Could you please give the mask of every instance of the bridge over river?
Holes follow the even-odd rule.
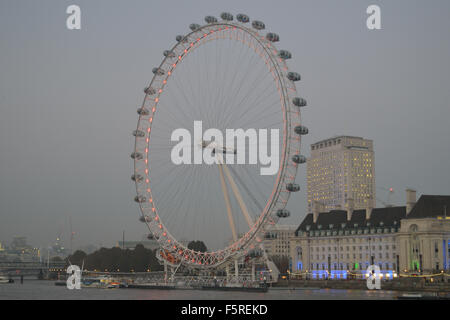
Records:
[[[47,263],[37,262],[0,262],[0,275],[5,276],[10,278],[31,277],[47,276],[49,272],[58,272],[65,273],[66,267],[66,262],[62,261],[51,261]]]

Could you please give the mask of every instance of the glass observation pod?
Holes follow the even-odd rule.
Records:
[[[205,22],[209,24],[213,23],[217,23],[218,22],[216,18],[213,16],[206,16],[205,18]]]
[[[272,42],[278,42],[279,40],[279,35],[274,33],[267,33],[266,38],[268,40]]]
[[[289,51],[285,50],[280,50],[278,54],[279,57],[285,60],[290,59],[292,58],[292,54]]]
[[[265,24],[261,21],[254,20],[252,23],[252,27],[258,30],[262,30],[265,29]]]
[[[306,162],[306,157],[302,155],[295,155],[292,157],[292,161],[298,164],[301,164]]]
[[[136,182],[140,182],[143,181],[143,177],[142,176],[138,174],[135,174],[131,176],[131,180]]]
[[[279,209],[276,214],[279,218],[286,218],[290,216],[290,211],[286,209]]]
[[[293,183],[289,183],[288,185],[287,183],[287,190],[291,192],[296,192],[300,190],[300,186],[297,184]]]
[[[152,69],[152,72],[157,75],[164,75],[164,70],[161,68],[156,67]]]
[[[144,89],[144,93],[149,94],[147,95],[152,95],[156,93],[156,90],[151,87],[147,87]]]
[[[228,21],[232,21],[233,19],[233,15],[231,13],[225,12],[221,14],[220,17],[224,20]]]
[[[238,14],[236,17],[236,19],[240,22],[244,23],[248,23],[250,20],[248,16],[244,14]]]
[[[138,195],[140,196],[136,196],[134,199],[134,201],[138,203],[142,203],[146,201],[146,198],[144,196]]]
[[[300,74],[299,74],[295,72],[288,72],[287,76],[289,80],[293,81],[297,81],[301,80],[301,78]]]
[[[173,51],[169,50],[165,50],[163,53],[164,56],[173,58],[174,56],[175,58],[175,53]]]
[[[184,37],[186,36],[181,35],[177,35],[176,37],[176,41],[179,42],[187,42],[187,38]]]
[[[148,216],[146,214],[145,216],[141,215],[139,218],[139,221],[144,222],[150,222],[151,220],[152,219]]]
[[[131,155],[131,159],[132,158],[136,160],[140,160],[144,158],[143,157],[141,153],[137,152],[133,152]]]
[[[296,126],[294,129],[295,133],[296,133],[300,135],[304,135],[308,134],[309,131],[307,127],[303,126],[299,125],[301,126]]]
[[[149,111],[145,108],[139,108],[138,110],[137,108],[137,112],[139,115],[146,116],[144,115],[149,115]]]
[[[134,135],[132,136],[139,137],[144,137],[145,135],[144,131],[140,130],[134,130],[132,134]]]
[[[299,107],[303,107],[307,105],[307,101],[304,99],[300,97],[294,97],[292,101],[294,105],[298,106]]]
[[[193,31],[197,30],[202,27],[198,24],[194,23],[193,23],[189,25],[189,28]]]

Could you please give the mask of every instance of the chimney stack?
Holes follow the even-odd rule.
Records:
[[[410,189],[406,189],[406,215],[408,215],[410,213],[414,206],[416,202],[416,190]]]
[[[347,199],[347,221],[350,221],[352,216],[352,214],[354,210],[354,200],[352,198],[348,198],[350,199]]]
[[[313,223],[316,223],[318,219],[319,213],[324,212],[325,209],[323,204],[322,203],[318,201],[314,201],[313,204]]]
[[[366,220],[369,220],[370,219],[373,208],[373,201],[371,197],[370,196],[367,198],[366,215]]]

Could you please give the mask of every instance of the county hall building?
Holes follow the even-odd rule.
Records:
[[[422,195],[416,204],[414,190],[407,190],[407,202],[405,206],[379,208],[353,209],[351,199],[347,210],[337,210],[323,211],[323,206],[315,205],[313,212],[306,216],[290,240],[291,273],[302,274],[306,277],[314,279],[346,279],[351,275],[355,277],[365,277],[367,267],[374,264],[380,267],[382,276],[389,279],[395,278],[400,273],[436,274],[450,269],[450,215],[447,215],[447,208],[450,208],[450,196],[428,195]]]

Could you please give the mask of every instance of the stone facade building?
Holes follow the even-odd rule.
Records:
[[[450,269],[450,215],[447,214],[450,209],[450,196],[431,196],[423,195],[404,220],[401,221],[401,226],[396,238],[398,244],[400,256],[400,270],[406,272],[437,273],[441,271]]]
[[[274,225],[270,231],[266,233],[264,241],[264,248],[266,252],[269,257],[277,256],[290,257],[290,239],[295,233],[297,226],[293,225]]]
[[[290,242],[292,273],[306,273],[312,278],[323,278],[344,279],[351,275],[364,278],[368,265],[379,265],[383,277],[391,279],[395,277],[400,273],[421,272],[435,272],[449,269],[450,218],[445,215],[446,207],[450,208],[450,196],[422,196],[415,204],[415,191],[407,189],[407,206],[373,208],[369,205],[364,209],[354,210],[351,201],[346,210],[336,210],[324,211],[322,206],[314,206],[314,212],[307,215],[296,231]]]

